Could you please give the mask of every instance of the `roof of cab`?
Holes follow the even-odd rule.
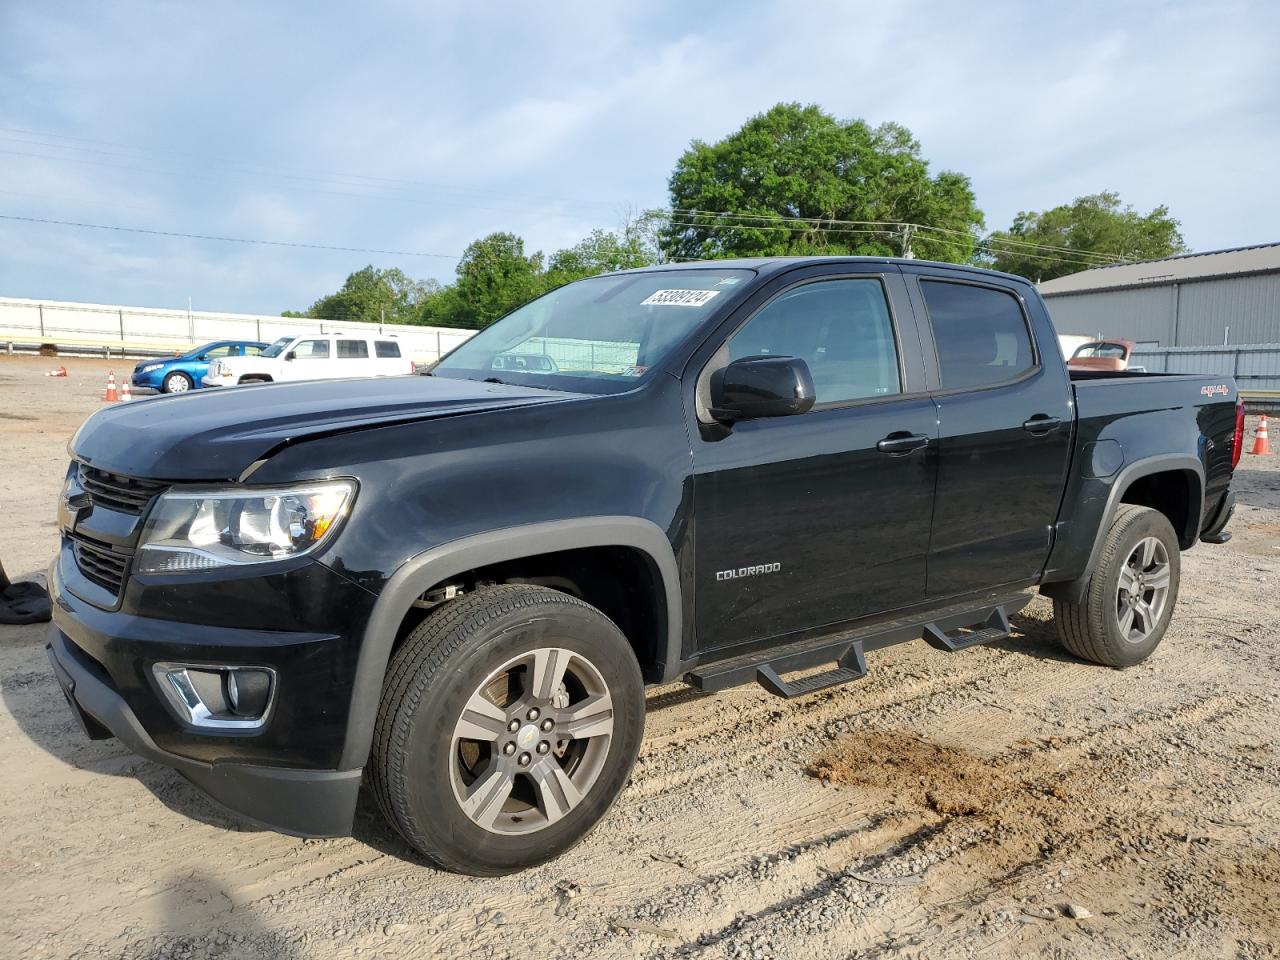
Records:
[[[619,272],[624,273],[637,273],[678,270],[715,269],[747,269],[762,275],[775,273],[799,267],[848,263],[868,263],[934,267],[981,276],[991,276],[1030,284],[1029,280],[1020,276],[970,265],[917,259],[863,256],[778,256],[768,257],[705,260],[658,264]]]

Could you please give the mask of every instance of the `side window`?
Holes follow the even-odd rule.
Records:
[[[733,335],[728,344],[730,359],[766,355],[798,357],[808,364],[815,384],[817,404],[825,404],[901,393],[896,343],[883,287],[877,279],[828,280],[807,284],[784,293],[770,302]]]
[[[400,345],[394,341],[386,341],[380,340],[375,342],[376,357],[381,358],[401,358]]]
[[[225,357],[230,355],[231,351],[230,345],[222,345],[209,351],[205,355],[211,359],[216,359]]]
[[[256,345],[247,344],[243,346],[243,353],[247,356],[257,356],[261,354],[263,348]]]
[[[293,351],[297,360],[313,360],[328,359],[330,353],[329,340],[325,339],[299,341]]]
[[[1011,381],[1034,367],[1034,354],[1027,324],[1020,304],[1012,294],[991,288],[932,280],[921,280],[920,285],[935,338],[942,389],[977,388]]]
[[[362,340],[337,340],[337,359],[364,359],[369,357],[367,342]]]

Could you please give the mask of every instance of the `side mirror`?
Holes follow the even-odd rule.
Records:
[[[296,352],[290,349],[284,356],[284,360],[288,361],[292,361],[296,359]]]
[[[783,356],[761,356],[742,358],[713,373],[710,381],[711,413],[717,420],[728,421],[786,416],[805,413],[813,407],[815,400],[815,389],[807,363],[798,358]]]

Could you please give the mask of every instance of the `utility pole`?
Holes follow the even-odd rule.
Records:
[[[902,257],[908,259],[913,259],[914,255],[911,249],[911,239],[912,229],[911,224],[904,224],[902,236]]]

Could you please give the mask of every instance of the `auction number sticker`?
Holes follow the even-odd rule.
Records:
[[[655,292],[642,301],[640,305],[660,305],[698,307],[703,306],[722,292],[716,290],[664,289]]]

